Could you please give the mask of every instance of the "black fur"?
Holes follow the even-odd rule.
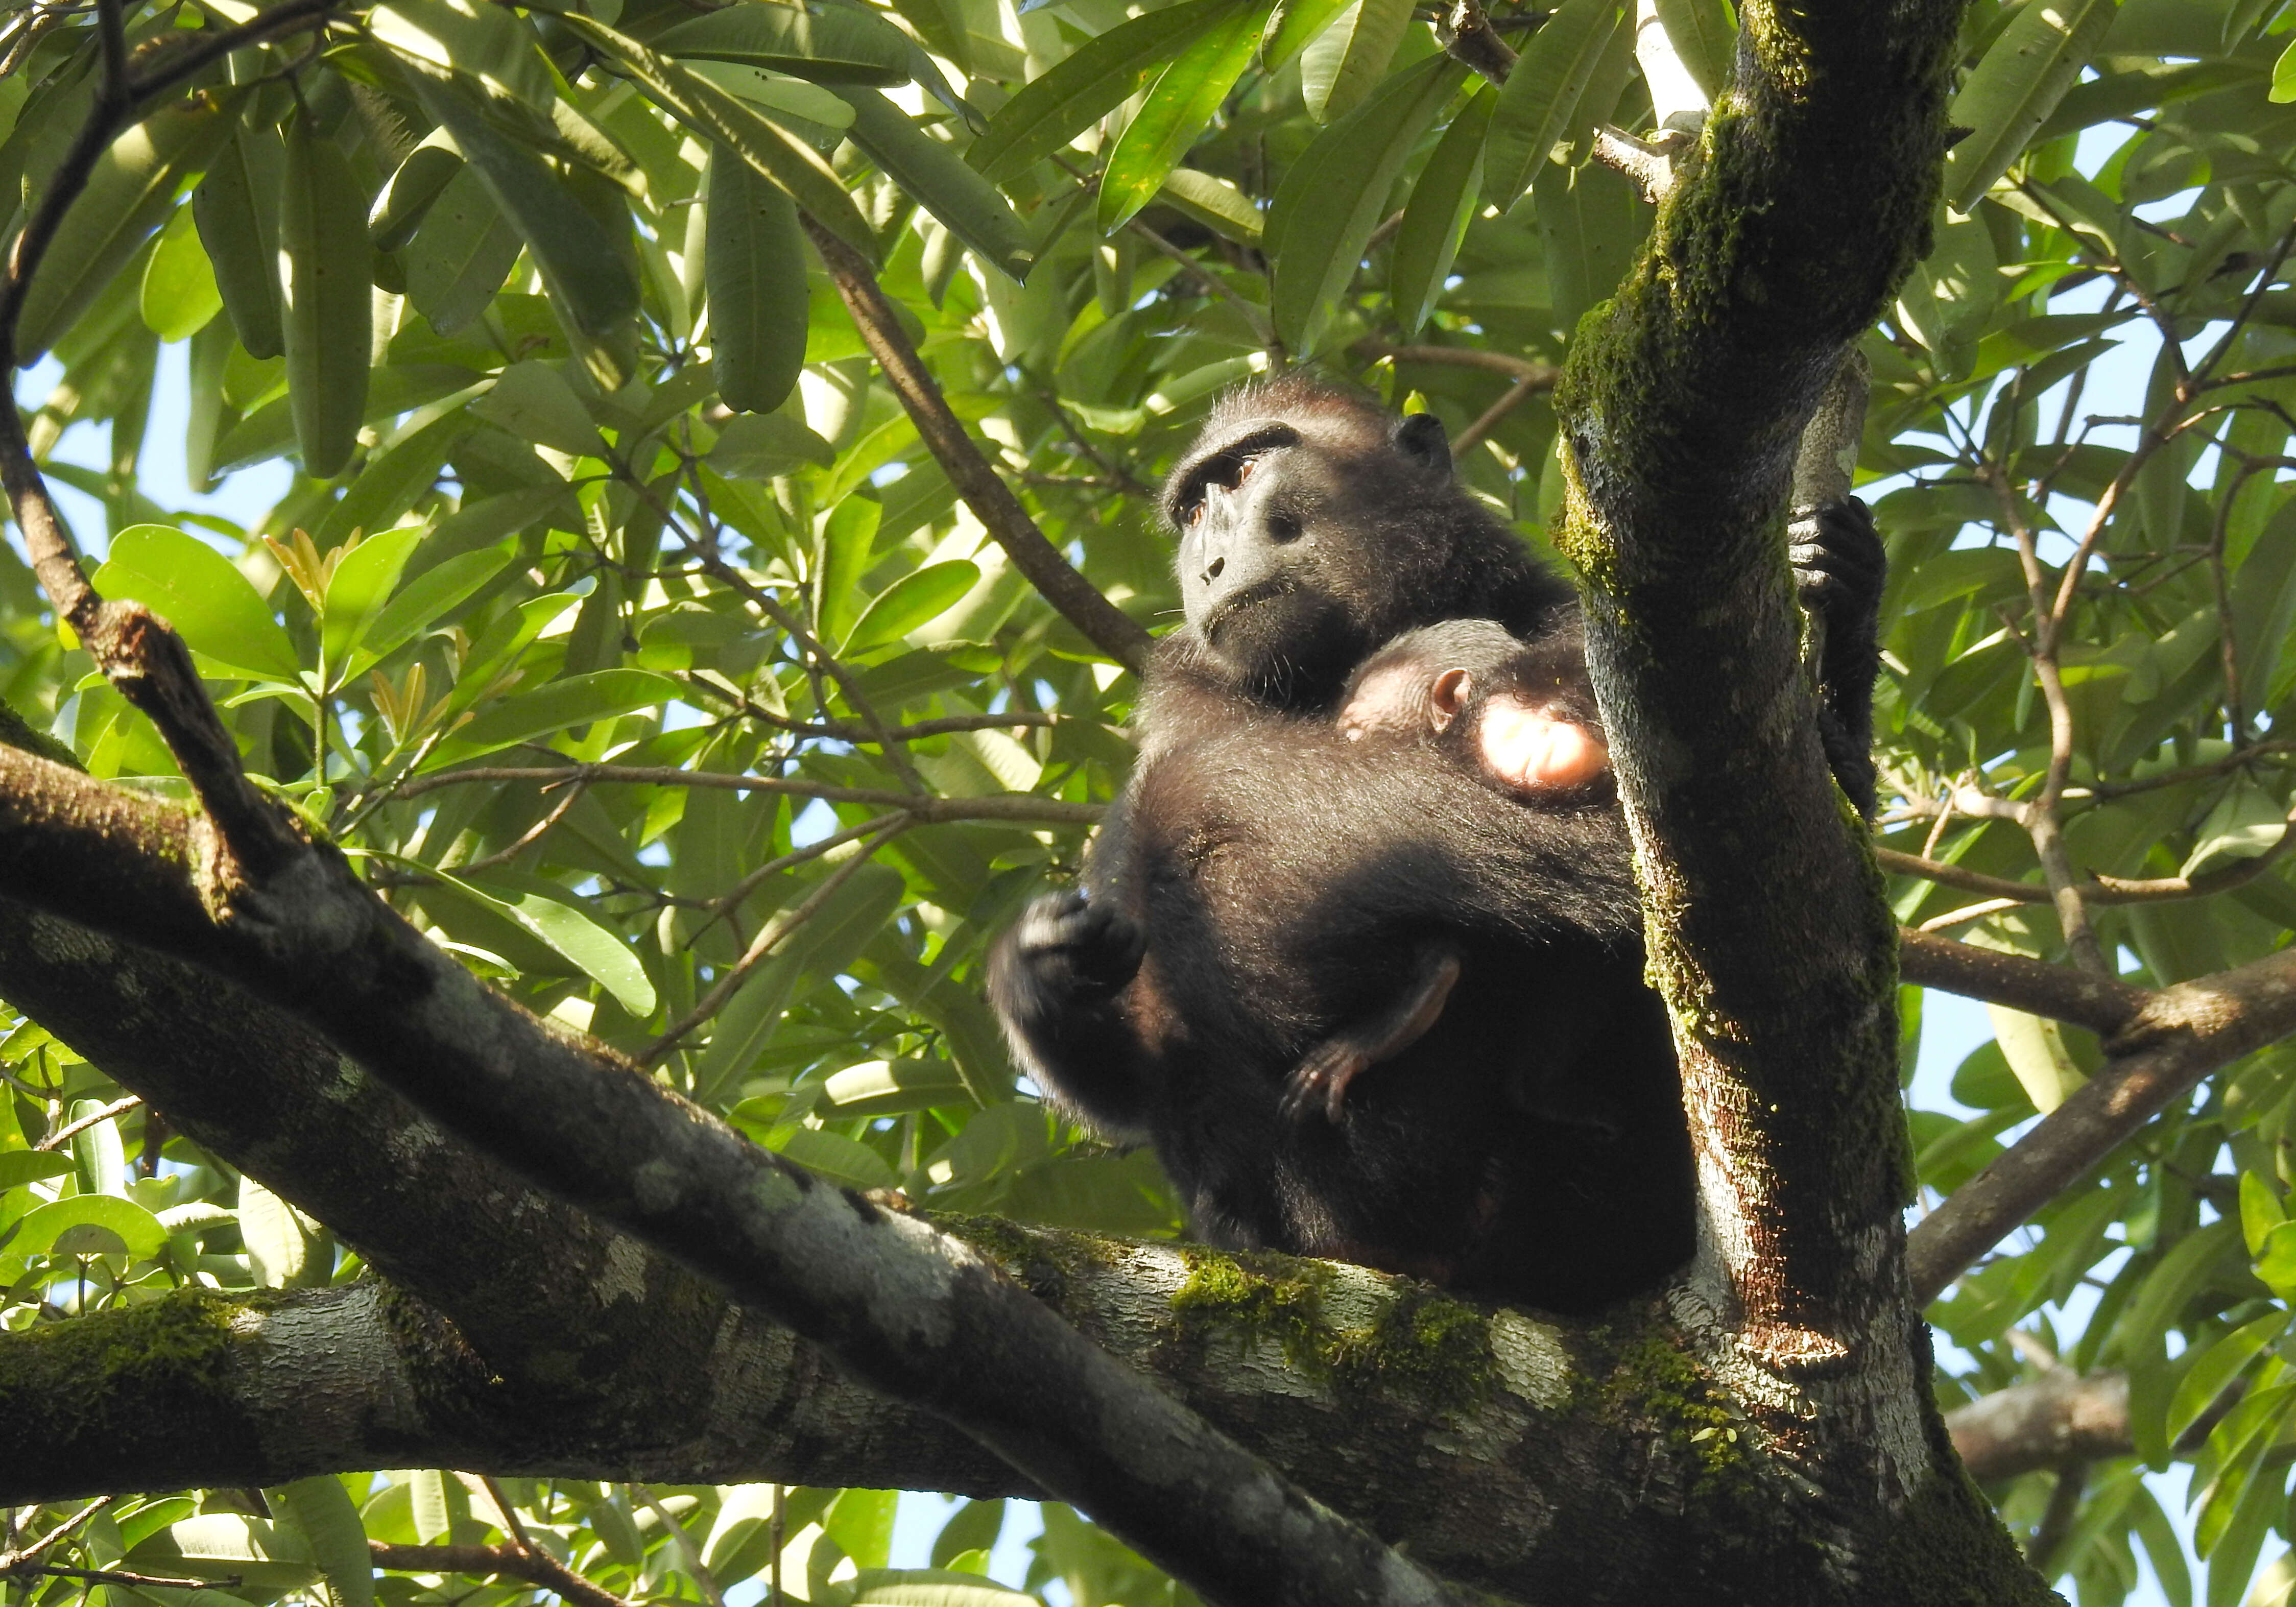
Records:
[[[1535,656],[1577,639],[1570,593],[1453,480],[1439,428],[1390,418],[1368,402],[1294,379],[1227,398],[1172,474],[1166,506],[1178,529],[1186,625],[1157,644],[1136,717],[1140,763],[1089,854],[1082,889],[1038,899],[991,955],[990,991],[1023,1064],[1054,1102],[1104,1134],[1152,1142],[1205,1240],[1350,1259],[1553,1308],[1585,1309],[1653,1283],[1690,1254],[1694,1187],[1664,1009],[1641,979],[1640,915],[1622,821],[1604,788],[1526,803],[1433,743],[1349,742],[1332,718],[1355,670],[1389,637],[1436,620],[1495,619]],[[1299,1096],[1301,1062],[1358,1022],[1394,1012],[1398,992],[1439,970],[1457,979],[1429,1027],[1324,1103]]]

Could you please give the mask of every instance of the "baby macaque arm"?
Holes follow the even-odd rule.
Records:
[[[1345,1029],[1313,1049],[1291,1074],[1282,1105],[1285,1117],[1301,1120],[1320,1103],[1325,1117],[1335,1125],[1343,1119],[1346,1091],[1355,1078],[1375,1064],[1410,1047],[1436,1023],[1460,974],[1459,955],[1446,944],[1430,943],[1422,948],[1414,971],[1398,997],[1386,1009],[1354,1027]]]

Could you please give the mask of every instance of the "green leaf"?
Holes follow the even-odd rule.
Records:
[[[816,1607],[1034,1607],[1038,1598],[1012,1590],[974,1575],[937,1569],[916,1570],[863,1570],[849,1581],[831,1587],[816,1596]]]
[[[1228,181],[1193,168],[1178,166],[1166,175],[1156,199],[1199,224],[1244,245],[1259,245],[1264,229],[1262,216],[1251,198]]]
[[[1454,119],[1418,176],[1396,238],[1390,279],[1390,295],[1398,328],[1406,338],[1418,332],[1440,294],[1466,229],[1479,206],[1485,137],[1498,93],[1488,86],[1478,91]]]
[[[140,601],[166,618],[193,649],[227,668],[288,685],[297,683],[300,666],[291,638],[274,617],[270,606],[236,567],[209,545],[169,527],[147,524],[123,529],[112,540],[110,557],[94,576],[94,584],[103,594]]]
[[[72,1158],[51,1152],[17,1151],[0,1154],[0,1193],[39,1179],[66,1175],[75,1169]]]
[[[613,668],[571,676],[514,694],[496,702],[458,730],[435,756],[438,765],[455,763],[490,750],[663,703],[680,695],[678,685],[667,677],[637,668]]]
[[[857,654],[897,640],[954,606],[978,583],[981,570],[969,560],[955,560],[926,566],[901,578],[873,599],[857,621],[842,651]]]
[[[255,1282],[266,1288],[324,1286],[332,1278],[332,1255],[318,1226],[251,1177],[242,1174],[238,1187],[236,1214]]]
[[[340,559],[328,580],[324,595],[322,651],[327,666],[341,667],[395,586],[407,560],[427,532],[427,525],[417,524],[370,536]]]
[[[429,210],[455,176],[464,171],[466,165],[449,131],[437,127],[405,158],[377,197],[367,217],[371,241],[378,250],[395,251],[412,240]]]
[[[860,1569],[883,1569],[889,1554],[899,1496],[893,1490],[849,1488],[838,1496],[823,1521],[829,1537]]]
[[[2296,101],[2296,43],[2292,43],[2276,61],[2267,98],[2273,102],[2283,103]]]
[[[886,97],[869,88],[839,91],[856,114],[849,136],[889,176],[987,262],[1017,280],[1024,279],[1034,258],[1034,238],[1004,199],[953,147],[931,136]]]
[[[734,479],[771,480],[808,463],[824,469],[834,465],[836,455],[834,448],[800,420],[783,414],[753,414],[729,421],[705,460],[717,472]]]
[[[37,1206],[22,1216],[6,1249],[11,1256],[124,1254],[133,1261],[157,1257],[166,1245],[167,1231],[149,1210],[127,1200],[114,1195],[80,1194]]]
[[[426,211],[419,229],[406,250],[407,295],[440,335],[453,335],[486,311],[520,253],[520,236],[478,175],[466,167],[455,174]]]
[[[669,56],[731,61],[786,73],[818,83],[890,86],[907,81],[910,41],[897,29],[864,12],[839,8],[813,12],[776,4],[734,4],[678,23],[653,37],[653,46]]]
[[[1087,42],[1050,70],[1028,84],[1001,108],[967,153],[968,161],[991,181],[1007,181],[1062,148],[1129,96],[1209,28],[1254,0],[1184,0],[1183,4],[1133,18]]]
[[[284,163],[283,145],[275,125],[247,120],[234,129],[194,192],[192,204],[196,228],[214,269],[217,289],[242,346],[256,358],[276,357],[283,349],[278,258],[279,213]]]
[[[640,287],[604,225],[534,151],[509,138],[491,123],[456,76],[412,70],[406,77],[426,112],[450,132],[464,157],[525,243],[554,302],[562,309],[572,326],[588,335],[604,336],[627,322],[637,310]]]
[[[283,324],[291,415],[306,471],[317,479],[332,478],[347,464],[355,448],[365,406],[372,361],[372,250],[365,229],[364,197],[346,156],[332,140],[316,135],[300,117],[291,127],[287,143],[281,214],[282,256],[285,266]]]
[[[449,410],[371,456],[312,536],[322,552],[341,545],[355,531],[376,531],[389,528],[437,485],[455,445],[472,425],[472,414],[460,408]]]
[[[2172,1396],[2166,1431],[2171,1441],[2181,1436],[2212,1404],[2238,1374],[2288,1327],[2291,1313],[2281,1309],[2254,1319],[2202,1349],[2189,1363]]]
[[[786,191],[800,209],[873,263],[879,255],[876,235],[860,214],[838,175],[816,152],[793,138],[741,100],[684,66],[586,17],[570,13],[562,19],[565,25],[621,62],[634,83],[653,102],[693,132],[734,152],[761,176]]]
[[[1309,113],[1318,123],[1328,124],[1356,108],[1384,78],[1412,14],[1411,0],[1354,0],[1306,46],[1300,63],[1302,97]]]
[[[774,1147],[791,1160],[836,1184],[859,1189],[890,1187],[899,1182],[897,1173],[877,1152],[854,1139],[822,1129],[795,1127],[775,1136]]]
[[[971,1094],[957,1066],[947,1061],[898,1060],[865,1062],[833,1073],[823,1082],[823,1096],[843,1116],[880,1116],[971,1102]]]
[[[1113,232],[1152,200],[1178,160],[1195,141],[1250,61],[1259,34],[1259,14],[1247,6],[1221,18],[1187,45],[1155,81],[1141,108],[1119,137],[1106,160],[1096,205],[1097,225],[1103,233]]]
[[[145,266],[140,289],[139,309],[144,324],[166,342],[184,340],[207,324],[222,307],[213,267],[197,236],[192,207],[181,206],[171,214]]]
[[[1306,355],[1353,277],[1371,234],[1383,216],[1394,182],[1424,130],[1451,98],[1467,70],[1446,57],[1434,57],[1394,76],[1358,109],[1321,134],[1288,172],[1271,210],[1267,235],[1275,280],[1271,307],[1279,336],[1294,354]]]
[[[397,53],[418,84],[427,70],[467,74],[494,94],[537,110],[548,110],[556,94],[536,32],[512,12],[476,0],[392,0],[371,12],[368,23],[377,39]]]
[[[1946,199],[1956,210],[1967,211],[2015,161],[2086,66],[2114,20],[2119,0],[2034,0],[2017,12],[1969,76],[1948,111],[1949,123],[1973,130],[1948,152],[1944,184]]]
[[[83,189],[67,210],[24,296],[18,319],[17,347],[20,363],[34,361],[69,329],[150,235],[167,219],[181,182],[188,174],[203,168],[224,143],[234,122],[218,97],[201,96],[168,107],[120,134],[97,159]]]
[[[1571,127],[1579,102],[1625,15],[1617,0],[1566,0],[1529,38],[1502,89],[1492,119],[1486,147],[1483,191],[1485,200],[1503,211],[1510,209],[1529,185],[1537,169]]]
[[[508,367],[489,390],[471,405],[471,412],[520,439],[578,456],[598,456],[604,449],[604,442],[589,412],[556,366],[539,359],[528,359]]]
[[[708,166],[704,276],[713,372],[726,406],[748,414],[769,414],[786,401],[803,367],[808,340],[809,300],[805,246],[794,204],[784,191],[763,178],[726,147],[714,147]]]
[[[373,616],[360,642],[362,652],[374,658],[383,657],[465,602],[503,570],[517,556],[514,544],[505,543],[448,558],[416,577]]]
[[[2239,1185],[2240,1217],[2245,1242],[2252,1257],[2260,1255],[2267,1234],[2288,1218],[2285,1209],[2276,1192],[2253,1171],[2243,1171]]]
[[[325,1580],[331,1607],[374,1607],[373,1563],[358,1511],[338,1478],[332,1475],[317,1475],[289,1483],[275,1489],[288,1519],[300,1530]]]
[[[425,866],[423,872],[516,922],[603,987],[627,1013],[640,1021],[652,1016],[658,996],[642,964],[621,939],[559,898],[531,891],[509,898],[494,896],[469,881]],[[599,676],[638,676],[643,671],[605,671],[576,679],[595,681]],[[533,697],[558,690],[555,686],[540,689]]]
[[[1353,0],[1278,0],[1264,29],[1261,57],[1265,69],[1272,73],[1289,61],[1325,29],[1351,4]]]
[[[186,1519],[154,1534],[132,1551],[127,1561],[144,1570],[210,1579],[234,1578],[252,1591],[281,1595],[308,1587],[319,1578],[320,1571],[308,1554],[308,1543],[298,1530],[256,1519],[219,1513]]]
[[[1682,64],[1710,104],[1718,99],[1732,77],[1738,36],[1726,0],[1654,0],[1660,20]]]

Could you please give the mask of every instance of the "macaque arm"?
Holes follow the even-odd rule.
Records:
[[[1343,1119],[1346,1091],[1355,1078],[1376,1063],[1401,1053],[1425,1034],[1437,1021],[1461,972],[1457,952],[1441,942],[1423,947],[1414,972],[1398,998],[1386,1009],[1365,1021],[1335,1034],[1311,1051],[1289,1077],[1282,1110],[1289,1119],[1303,1119],[1319,1103],[1327,1119],[1336,1124]]]

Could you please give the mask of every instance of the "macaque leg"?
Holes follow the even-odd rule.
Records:
[[[1338,1033],[1312,1050],[1289,1077],[1282,1108],[1286,1118],[1302,1120],[1320,1100],[1326,1119],[1335,1124],[1342,1120],[1346,1091],[1355,1078],[1378,1062],[1401,1053],[1425,1034],[1437,1021],[1461,972],[1457,952],[1442,944],[1430,944],[1422,949],[1414,973],[1395,1003],[1369,1020]]]

